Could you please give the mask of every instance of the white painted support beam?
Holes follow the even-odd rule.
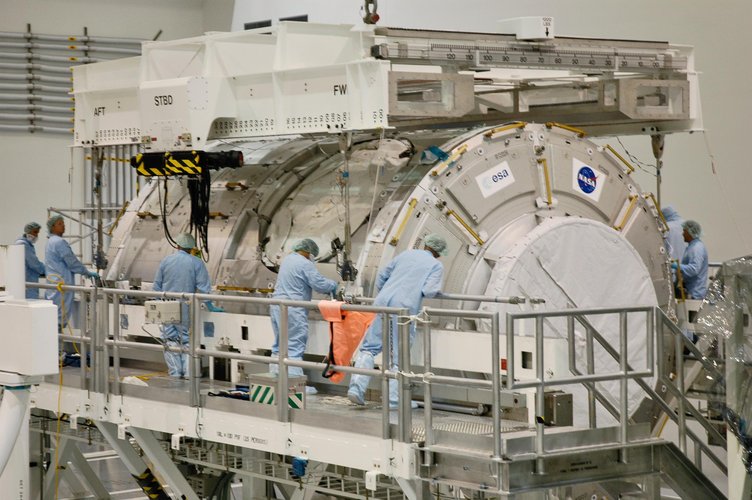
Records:
[[[138,454],[128,441],[117,438],[118,427],[110,422],[95,421],[96,426],[102,434],[105,439],[117,454],[128,470],[131,475],[138,476],[147,470],[148,466]]]
[[[88,484],[90,491],[94,494],[97,499],[110,499],[111,495],[100,480],[97,475],[91,467],[86,458],[75,443],[70,442],[69,453],[71,462],[79,473],[83,476],[84,481]]]

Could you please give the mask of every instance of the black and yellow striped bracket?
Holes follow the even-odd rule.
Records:
[[[142,474],[133,476],[139,486],[144,492],[150,500],[170,500],[171,497],[166,494],[158,481],[150,469],[148,467]]]
[[[136,169],[139,174],[145,176],[174,176],[197,175],[202,173],[203,167],[201,160],[202,156],[200,151],[187,151],[183,152],[147,153],[142,154],[140,153],[131,158],[131,166]]]

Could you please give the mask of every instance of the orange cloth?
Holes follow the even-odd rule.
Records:
[[[345,373],[335,371],[330,368],[330,365],[349,366],[353,355],[360,344],[368,328],[377,315],[373,313],[351,311],[344,311],[340,308],[344,302],[323,300],[319,304],[319,309],[324,319],[330,323],[330,345],[329,354],[325,360],[327,367],[322,374],[325,378],[329,378],[337,384],[345,378]]]

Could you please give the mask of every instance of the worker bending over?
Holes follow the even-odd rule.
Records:
[[[194,237],[188,233],[182,233],[174,239],[178,247],[178,251],[162,259],[154,279],[153,290],[158,291],[182,293],[210,293],[211,287],[208,272],[203,260],[190,253],[197,246]],[[183,304],[181,311],[181,322],[177,324],[166,324],[161,326],[162,338],[166,346],[181,348],[184,352],[176,352],[165,350],[164,356],[170,377],[185,378],[189,374],[188,365],[190,357],[187,351],[189,344],[189,329],[190,319],[189,308],[187,304]],[[223,312],[222,308],[214,306],[211,302],[206,302],[207,309],[214,312]]]
[[[688,244],[681,260],[681,264],[672,263],[672,269],[679,268],[682,274],[683,282],[688,298],[699,300],[704,300],[707,291],[708,269],[708,254],[704,243],[700,240],[701,232],[701,228],[700,224],[692,220],[688,220],[682,224],[684,239]]]
[[[45,269],[48,282],[52,284],[62,283],[66,285],[74,285],[74,275],[78,274],[92,278],[100,278],[97,272],[88,270],[74,254],[68,242],[62,237],[65,231],[65,224],[62,216],[56,215],[49,218],[47,222],[47,229],[50,234],[45,253]],[[65,327],[72,312],[73,298],[73,292],[62,293],[57,290],[47,290],[45,298],[54,302],[58,308],[58,324],[60,329]]]
[[[424,238],[424,249],[409,250],[402,253],[392,260],[384,270],[379,273],[376,283],[377,295],[373,305],[379,306],[406,308],[412,316],[419,312],[424,297],[432,298],[440,293],[443,275],[443,267],[437,258],[447,255],[447,244],[444,238],[436,234],[430,234]],[[359,353],[355,357],[354,367],[370,369],[374,369],[374,357],[382,352],[382,315],[378,315],[367,331]],[[371,377],[363,375],[352,375],[347,397],[354,403],[360,405],[365,405],[365,392]],[[398,350],[397,317],[393,316],[389,324],[389,330],[391,350],[391,370],[397,370],[399,355]],[[396,408],[398,404],[398,388],[396,380],[389,380],[389,408]],[[416,325],[411,323],[409,340],[411,347],[416,331]],[[412,402],[413,407],[418,406]]]
[[[321,275],[312,260],[319,255],[319,248],[313,240],[307,238],[300,241],[293,246],[293,252],[285,257],[281,263],[274,291],[273,298],[303,301],[310,301],[314,290],[319,293],[326,294],[335,293],[338,283]],[[295,307],[288,307],[288,358],[301,361],[307,345],[308,335],[308,309]],[[271,319],[275,338],[272,348],[272,355],[276,357],[279,351],[280,317],[280,307],[273,304],[270,308]],[[303,376],[303,370],[299,367],[288,367],[288,376]],[[278,373],[279,365],[274,364],[270,366],[270,373]],[[317,392],[314,387],[306,387],[307,394],[313,394]]]
[[[25,257],[25,281],[28,283],[38,283],[40,277],[45,275],[45,265],[38,259],[34,245],[38,238],[41,227],[37,222],[31,222],[26,224],[23,231],[23,235],[18,238],[15,243],[24,245]],[[39,290],[34,288],[26,287],[26,292],[25,297],[28,299],[39,299]]]

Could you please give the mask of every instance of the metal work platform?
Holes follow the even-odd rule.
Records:
[[[502,441],[507,452],[500,464],[503,498],[525,498],[536,491],[556,489],[571,483],[570,491],[586,488],[612,494],[635,488],[633,480],[646,485],[645,498],[660,498],[661,480],[684,498],[724,498],[717,488],[696,471],[691,462],[672,444],[650,436],[648,425],[630,427],[630,445],[619,445],[619,428],[607,428],[598,430],[552,429],[548,437],[546,458],[535,458],[535,432],[519,422],[502,421]],[[181,436],[178,443],[160,439],[162,449],[178,463],[190,464],[218,471],[230,471],[243,478],[260,478],[281,485],[344,498],[413,498],[404,481],[381,477],[374,490],[366,486],[365,472],[345,465],[336,465],[330,470],[319,467],[311,477],[296,477],[284,454],[255,456],[244,453],[252,442],[259,444],[263,438],[248,435],[243,429],[253,429],[255,418],[266,413],[266,405],[223,398],[206,397],[203,415],[196,414],[196,429],[202,428],[211,408],[211,419],[221,421],[217,428],[228,426],[226,431],[217,430],[217,437],[204,435],[198,440]],[[490,418],[435,411],[433,424],[438,443],[429,450],[422,449],[425,443],[425,430],[422,425],[423,409],[412,411],[416,422],[412,428],[418,482],[414,487],[449,481],[475,498],[496,496],[488,469],[493,466],[492,422]],[[357,434],[379,440],[381,409],[376,403],[357,408],[341,397],[322,394],[309,397],[306,410],[292,411],[291,426],[316,426],[318,437],[325,440],[330,433]],[[187,381],[152,376],[148,387],[128,386],[121,397],[124,409],[139,400],[146,408],[167,402],[184,406],[188,412],[196,411],[188,405],[190,388]],[[85,414],[72,415],[63,423],[65,439],[105,443],[96,428],[83,423],[74,430],[69,419],[83,419]],[[77,368],[65,368],[64,373],[65,401],[75,400],[79,380]],[[36,394],[35,403],[39,409],[56,396],[57,389],[48,381]],[[201,383],[202,393],[227,388],[227,384],[209,381]],[[235,443],[210,451],[204,440]],[[390,414],[390,424],[393,429],[397,426],[397,411]],[[340,443],[332,441],[331,446],[339,447]],[[367,448],[377,446],[375,440]],[[140,372],[127,370],[135,376]]]
[[[668,487],[685,498],[720,498],[724,497],[686,456],[688,440],[693,443],[697,465],[703,454],[715,461],[714,453],[685,424],[685,412],[703,419],[673,387],[663,397],[643,381],[666,371],[662,344],[669,338],[685,338],[658,308],[640,308],[547,311],[507,314],[509,350],[513,353],[515,333],[528,319],[534,319],[536,342],[544,342],[544,334],[557,318],[572,318],[566,326],[570,344],[580,327],[587,327],[588,337],[618,361],[620,354],[590,324],[596,316],[615,315],[623,325],[617,342],[623,346],[628,335],[637,335],[626,327],[627,315],[649,315],[649,323],[631,322],[646,329],[648,358],[658,364],[647,370],[635,370],[622,360],[618,372],[578,372],[570,351],[571,375],[548,377],[542,347],[533,379],[524,376],[509,357],[502,379],[498,362],[494,364],[490,381],[430,373],[430,354],[422,370],[401,357],[399,371],[335,367],[345,372],[368,374],[381,379],[383,390],[389,378],[397,378],[401,395],[399,407],[391,411],[383,406],[388,391],[382,390],[381,400],[358,408],[324,385],[318,395],[307,397],[304,409],[212,396],[208,393],[233,388],[230,383],[201,378],[197,362],[203,357],[225,357],[266,364],[279,362],[267,356],[207,350],[192,342],[192,368],[187,381],[152,374],[146,387],[122,382],[125,376],[144,375],[143,371],[120,366],[119,349],[140,347],[154,352],[164,347],[121,340],[117,331],[112,337],[103,330],[83,328],[93,337],[61,336],[65,341],[78,341],[83,360],[91,352],[92,367],[64,368],[62,383],[50,377],[33,395],[32,407],[68,417],[61,425],[74,431],[80,422],[90,421],[122,458],[133,454],[134,444],[163,477],[161,484],[190,498],[198,498],[177,464],[187,463],[289,486],[297,480],[289,475],[288,465],[273,466],[293,458],[307,462],[309,469],[297,486],[331,495],[339,487],[346,498],[389,497],[398,490],[411,499],[463,490],[471,497],[540,498],[550,492],[635,492],[647,498],[661,498],[660,489]],[[544,418],[544,389],[581,384],[590,392],[590,398],[612,413],[614,426],[593,406],[585,406],[591,425],[549,425]],[[488,415],[478,416],[445,412],[433,407],[439,385],[487,388],[493,396]],[[637,381],[653,405],[679,424],[679,448],[653,435],[656,418],[638,424],[625,399],[629,380]],[[70,287],[86,295],[99,294],[95,324],[108,324],[108,294],[149,294],[153,292]],[[456,314],[492,318],[491,357],[499,356],[498,313],[425,309],[424,315]],[[535,420],[501,418],[508,402],[517,397],[534,410]],[[203,300],[274,301],[239,297],[173,294],[195,307]],[[324,363],[288,359],[281,349],[280,364],[320,370]],[[611,406],[599,383],[614,381],[622,394]],[[413,386],[422,386],[425,409],[410,410]],[[348,477],[331,487],[336,470],[349,470]],[[288,385],[285,369],[275,381],[278,392]],[[313,302],[275,301],[284,305],[315,307]],[[400,326],[400,342],[407,342],[408,324]],[[373,306],[347,305],[351,308],[370,310]],[[423,326],[424,343],[432,328]],[[286,345],[286,331],[281,333],[280,345]],[[694,344],[686,346],[701,358]],[[401,311],[382,308],[387,313],[397,314]]]

